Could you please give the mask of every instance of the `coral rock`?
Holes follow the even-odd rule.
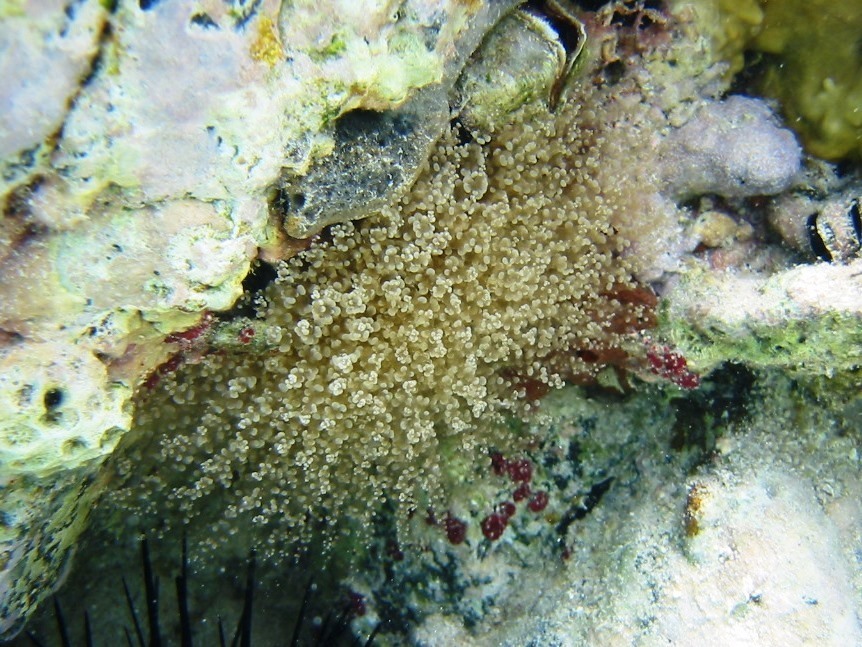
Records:
[[[779,126],[776,118],[766,105],[758,100],[740,96],[732,96],[726,100],[707,104],[684,126],[670,135],[664,144],[666,192],[678,199],[711,193],[727,197],[740,197],[775,194],[787,188],[801,170],[801,149],[790,131]]]

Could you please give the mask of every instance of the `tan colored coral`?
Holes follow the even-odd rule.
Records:
[[[561,385],[565,376],[595,372],[597,367],[578,358],[577,352],[619,344],[619,303],[607,295],[631,285],[629,264],[619,256],[626,244],[611,225],[619,205],[633,202],[622,188],[601,186],[597,166],[608,145],[618,150],[625,128],[581,129],[582,123],[596,124],[595,114],[570,102],[553,114],[536,107],[526,109],[489,141],[461,143],[455,130],[444,137],[412,191],[391,208],[360,222],[334,226],[307,250],[280,266],[278,280],[267,289],[258,332],[278,347],[266,356],[215,354],[164,383],[166,387],[139,407],[138,427],[164,431],[157,475],[148,490],[166,488],[181,510],[193,516],[201,498],[217,493],[231,517],[251,517],[255,522],[295,525],[306,513],[366,516],[376,500],[393,499],[413,505],[439,493],[447,456],[479,450],[488,444],[516,444],[521,441],[500,427],[501,411],[525,412],[527,384]],[[226,520],[226,530],[240,527]]]

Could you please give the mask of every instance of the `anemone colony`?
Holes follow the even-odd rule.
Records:
[[[446,460],[467,451],[478,463],[489,442],[515,447],[524,440],[505,430],[505,417],[525,414],[532,390],[560,386],[565,378],[594,376],[607,354],[624,355],[625,338],[649,319],[643,307],[613,297],[634,288],[623,239],[611,225],[625,196],[619,187],[599,184],[598,166],[608,146],[625,147],[629,130],[583,128],[596,119],[593,110],[569,101],[552,114],[544,106],[524,108],[510,124],[487,137],[470,138],[456,126],[442,139],[413,189],[396,204],[360,222],[333,226],[304,252],[280,265],[277,279],[261,293],[255,328],[274,348],[265,354],[212,354],[168,377],[138,408],[137,427],[147,433],[159,432],[159,448],[131,449],[138,475],[149,451],[159,466],[138,491],[144,508],[178,510],[189,519],[216,502],[225,509],[224,532],[236,533],[249,518],[257,525],[294,531],[291,537],[302,536],[306,521],[328,517],[367,519],[380,501],[396,500],[409,509],[444,499]],[[270,544],[283,543],[286,534],[269,532]],[[134,506],[134,488],[125,494]]]

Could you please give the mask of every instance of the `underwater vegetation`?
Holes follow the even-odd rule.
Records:
[[[779,101],[788,124],[800,135],[808,150],[816,156],[831,160],[862,157],[862,118],[859,107],[862,97],[862,54],[857,41],[862,25],[862,4],[857,0],[834,2],[827,0],[771,0],[753,1],[696,0],[693,4],[703,11],[717,11],[715,37],[725,56],[734,62],[734,71],[741,69],[745,58],[747,69],[743,76],[754,90]]]
[[[752,51],[763,54],[767,68],[760,83],[763,93],[780,101],[787,120],[799,133],[811,153],[822,158],[836,160],[848,157],[859,159],[862,155],[862,119],[859,109],[862,99],[862,58],[858,40],[862,25],[862,4],[856,0],[841,3],[791,0],[765,3],[762,28],[751,44]]]
[[[592,381],[606,366],[646,365],[646,347],[631,334],[651,325],[651,293],[640,296],[624,255],[625,239],[611,227],[616,201],[632,199],[620,188],[598,184],[592,172],[605,150],[626,145],[612,129],[598,128],[593,114],[572,101],[551,114],[543,107],[525,109],[489,138],[474,141],[454,127],[443,137],[413,189],[392,207],[356,223],[334,225],[293,258],[278,266],[278,276],[254,297],[258,314],[245,323],[248,352],[211,353],[161,379],[151,394],[143,394],[136,425],[143,435],[159,434],[159,445],[134,448],[118,469],[143,485],[140,505],[154,510],[165,504],[189,520],[217,500],[224,510],[223,533],[243,532],[249,522],[260,527],[269,543],[300,536],[313,518],[365,518],[387,499],[406,509],[422,509],[444,498],[460,478],[452,459],[485,454],[490,443],[515,448],[527,440],[507,431],[506,417],[523,417],[537,395],[571,380]],[[159,468],[151,474],[140,468],[156,458]]]
[[[789,600],[799,634],[824,632],[824,618],[835,612],[844,636],[854,636],[845,533],[828,490],[852,519],[860,358],[860,191],[855,76],[824,71],[852,69],[858,52],[841,47],[817,64],[828,26],[856,19],[816,3],[675,1],[408,2],[370,8],[269,0],[255,5],[204,3],[193,11],[168,3],[122,4],[96,11],[105,56],[97,61],[58,140],[6,175],[0,264],[0,395],[11,413],[1,415],[0,629],[10,638],[72,568],[58,599],[97,589],[95,611],[80,633],[159,642],[151,636],[250,644],[253,605],[269,622],[255,640],[274,645],[296,627],[292,641],[396,644],[497,644],[557,644],[560,636],[693,641],[704,629],[771,633],[784,608],[761,600]],[[196,537],[179,561],[175,611],[159,616],[154,570],[169,575],[177,565],[142,550],[149,639],[127,588],[125,604],[89,575],[132,570],[118,562],[119,548],[142,536],[173,546],[186,534]],[[148,68],[165,60],[172,40],[218,62],[213,78],[180,84],[176,98],[162,77],[151,109],[133,120]],[[796,541],[816,557],[792,568],[817,570],[817,577],[783,577],[754,539],[750,518],[765,518],[769,549]],[[43,610],[28,629],[36,641],[73,626],[67,603]],[[330,610],[304,611],[316,576],[326,591],[348,591]],[[70,562],[78,534],[93,521],[78,570]],[[742,589],[744,568],[758,574],[766,591]],[[703,623],[684,608],[690,601],[717,611]],[[836,480],[811,490],[822,465]],[[782,531],[782,519],[794,519],[802,535]],[[164,161],[186,159],[171,176]],[[736,528],[742,549],[728,552]]]

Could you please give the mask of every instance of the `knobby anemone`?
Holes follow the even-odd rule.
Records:
[[[217,516],[220,529],[210,535],[213,548],[232,535],[245,542],[254,527],[274,552],[332,519],[366,521],[384,501],[396,502],[404,514],[442,500],[453,487],[461,487],[474,465],[487,461],[487,447],[517,448],[526,442],[506,422],[529,414],[532,398],[571,379],[592,379],[606,364],[625,365],[634,332],[650,324],[650,302],[639,297],[631,256],[624,254],[643,190],[638,181],[619,182],[630,169],[631,151],[649,143],[650,110],[634,105],[617,119],[608,112],[609,94],[586,82],[552,113],[541,101],[521,108],[506,125],[489,134],[471,133],[456,123],[444,134],[412,189],[396,203],[358,222],[334,225],[313,240],[308,249],[277,266],[277,278],[258,295],[256,319],[244,329],[256,352],[213,352],[167,376],[137,404],[137,441],[113,467],[127,479],[114,504],[181,523],[200,515]]]

